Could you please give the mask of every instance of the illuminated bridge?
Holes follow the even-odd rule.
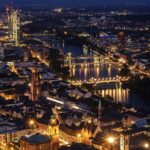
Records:
[[[129,80],[129,78],[122,77],[124,78],[120,77],[116,76],[118,77],[110,78],[106,78],[98,79],[90,78],[92,79],[81,81],[83,80],[70,81],[68,81],[74,85],[80,86],[81,85],[84,83],[89,84],[95,84],[110,83],[118,83],[122,84],[120,83],[125,82]]]
[[[83,56],[73,57],[71,52],[70,52],[65,55],[64,66],[70,66],[68,67],[73,68],[77,66],[85,67],[85,68],[92,64],[93,65],[97,66],[97,68],[100,64],[104,63],[116,65],[118,67],[120,67],[120,65],[118,65],[118,64],[107,59],[106,57],[102,56]]]

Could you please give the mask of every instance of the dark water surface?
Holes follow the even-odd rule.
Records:
[[[101,89],[101,91],[100,91],[103,97],[111,96],[116,103],[119,102],[123,104],[128,104],[138,108],[141,108],[146,110],[150,110],[150,101],[149,99],[142,96],[138,93],[134,93],[134,92],[127,88],[119,87],[114,84],[107,83],[107,84],[100,85]],[[115,66],[107,64],[100,64],[99,66],[95,66],[91,64],[87,67],[76,66],[70,70],[72,76],[76,76],[74,77],[78,80],[88,80],[92,78],[98,79],[111,78],[117,76],[118,70]],[[64,48],[64,53],[68,53],[69,52],[73,53],[74,56],[79,56],[83,54],[83,51],[81,47],[78,47],[74,45],[68,44],[66,44]]]

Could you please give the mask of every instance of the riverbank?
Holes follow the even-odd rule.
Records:
[[[135,107],[140,110],[144,110],[143,109],[147,111],[150,109],[148,106],[150,106],[149,99],[150,98],[146,97],[139,92],[130,87],[136,84],[132,83],[131,85],[127,84],[121,88],[123,89],[121,90],[116,88],[116,87],[112,89],[113,88],[109,88],[109,85],[111,84],[104,84],[108,86],[106,89],[102,89],[100,90],[105,90],[106,93],[108,93],[108,94],[104,94],[112,98],[114,102],[112,103],[119,103],[125,106],[131,107]],[[108,76],[108,68],[104,67],[101,66],[98,70],[98,68],[93,69],[88,67],[88,68],[77,69],[79,70],[77,71],[74,70],[76,69],[72,69],[72,70],[74,73],[75,79],[85,80],[85,77],[90,78],[96,78],[98,74],[103,76],[100,77],[105,78],[103,77],[107,78]],[[69,47],[68,45],[65,45],[65,53],[69,52],[70,51],[76,56],[78,56],[83,53],[83,51],[81,47],[80,48],[75,45],[73,45],[69,43]],[[118,95],[119,98],[120,95],[120,99],[118,100],[114,99],[118,96],[113,96],[109,93],[115,93],[114,95]],[[114,77],[115,76],[117,75],[117,72],[113,69],[111,70]],[[112,92],[106,92],[107,91],[114,91]],[[92,70],[93,72],[93,73],[91,72]],[[138,87],[138,85],[135,86]]]

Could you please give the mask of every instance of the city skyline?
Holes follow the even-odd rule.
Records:
[[[0,0],[0,150],[87,150],[148,150],[150,146],[150,62],[150,9],[149,0],[108,0],[15,0]]]

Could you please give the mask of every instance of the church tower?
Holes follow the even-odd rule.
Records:
[[[33,101],[39,100],[38,99],[41,93],[40,88],[40,77],[36,67],[32,69],[31,84],[31,98],[29,98]]]
[[[129,139],[130,139],[129,135],[123,134],[121,134],[120,137],[120,150],[129,150]]]
[[[48,126],[48,135],[52,137],[52,150],[58,150],[59,146],[59,123],[55,115],[52,115],[50,119],[50,122]]]

